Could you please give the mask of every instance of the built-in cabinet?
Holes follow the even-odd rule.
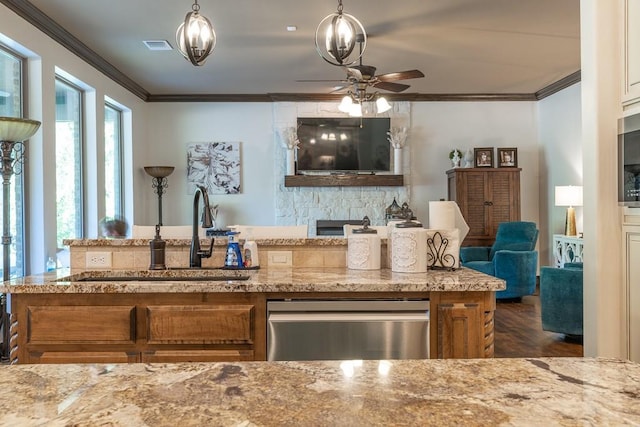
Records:
[[[624,0],[624,50],[623,54],[624,58],[624,73],[623,80],[624,84],[622,100],[624,105],[628,105],[640,101],[640,0]]]
[[[520,168],[458,168],[447,171],[448,183],[448,200],[456,201],[470,229],[468,234],[462,244],[464,246],[491,246],[495,240],[498,225],[502,222],[520,221]]]
[[[300,293],[267,294],[263,293],[204,293],[182,294],[172,293],[132,294],[12,294],[11,363],[153,363],[236,361],[267,361],[267,322],[266,305],[269,298],[280,300],[300,298]],[[304,299],[380,299],[403,298],[430,299],[430,358],[486,358],[494,356],[494,325],[495,295],[493,291],[471,292],[345,293],[304,293]]]
[[[637,260],[640,260],[640,217],[633,218],[627,217],[629,222],[625,222],[623,229],[624,235],[623,246],[623,273],[625,288],[624,296],[625,302],[625,318],[628,358],[635,362],[640,362],[640,265]]]
[[[108,295],[58,294],[13,295],[12,332],[16,346],[11,356],[21,363],[106,363],[232,361],[265,360],[265,302],[255,294],[126,294]]]

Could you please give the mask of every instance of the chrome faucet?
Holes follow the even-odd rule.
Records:
[[[193,219],[192,238],[190,250],[190,268],[200,268],[202,258],[209,258],[212,254],[214,242],[214,238],[211,238],[210,246],[208,250],[201,250],[200,245],[200,241],[198,233],[198,224],[199,196],[202,194],[204,204],[202,218],[202,228],[211,228],[213,227],[208,195],[206,188],[202,186],[198,186],[194,194],[193,215]]]

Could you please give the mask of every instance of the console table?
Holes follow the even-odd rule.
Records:
[[[583,262],[583,238],[575,236],[570,236],[559,234],[553,234],[553,252],[554,254],[556,267],[563,268],[565,263],[570,262]]]

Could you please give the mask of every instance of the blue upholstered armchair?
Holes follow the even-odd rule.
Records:
[[[583,263],[565,263],[565,268],[541,267],[540,276],[540,295],[542,330],[561,333],[571,336],[583,336]]]
[[[461,247],[460,252],[460,261],[463,266],[506,280],[507,290],[496,292],[496,299],[512,299],[535,293],[536,283],[538,253],[535,248],[539,232],[535,223],[531,222],[517,221],[519,222],[507,222],[499,224],[494,244],[490,247]]]

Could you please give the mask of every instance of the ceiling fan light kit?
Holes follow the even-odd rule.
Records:
[[[336,66],[345,66],[353,64],[362,56],[366,47],[366,33],[364,28],[360,21],[352,15],[343,12],[342,0],[338,0],[338,5],[337,12],[330,14],[321,21],[316,29],[315,40],[316,49],[320,56],[327,62]],[[358,50],[355,49],[356,43],[360,43],[361,48]]]
[[[199,13],[200,6],[196,0],[192,6],[192,11],[186,14],[184,22],[180,24],[176,32],[176,40],[178,48],[182,55],[194,65],[199,66],[203,65],[208,57],[214,49],[216,42],[216,35],[210,20]]]

